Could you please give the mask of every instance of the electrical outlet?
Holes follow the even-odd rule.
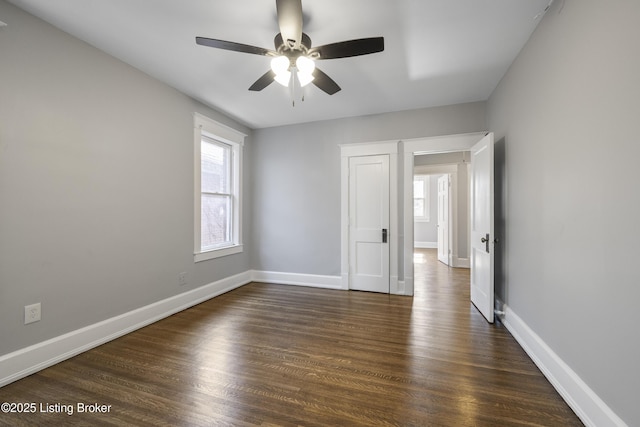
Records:
[[[178,274],[178,282],[179,286],[185,286],[187,283],[187,274],[186,272],[182,272]]]
[[[28,324],[42,320],[41,319],[41,303],[37,303],[30,305],[24,306],[24,325]]]

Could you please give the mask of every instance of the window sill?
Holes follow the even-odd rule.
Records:
[[[237,245],[231,246],[198,253],[194,253],[194,260],[196,263],[199,262],[217,258],[239,253],[243,252],[243,247],[242,243]]]

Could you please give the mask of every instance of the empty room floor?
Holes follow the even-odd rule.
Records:
[[[0,402],[35,403],[35,413],[0,413],[0,425],[32,425],[276,426],[375,426],[579,426],[583,425],[500,323],[489,325],[469,302],[468,270],[450,268],[437,262],[434,250],[417,250],[415,259],[416,295],[412,297],[251,283],[1,388]]]

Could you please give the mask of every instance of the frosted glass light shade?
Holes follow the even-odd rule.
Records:
[[[285,72],[289,70],[290,62],[289,58],[285,56],[280,56],[273,58],[271,61],[271,67],[272,71],[276,74],[280,74]]]
[[[285,71],[275,75],[274,81],[275,79],[275,81],[283,86],[288,87],[289,83],[291,79],[291,74],[293,74],[289,71]]]
[[[298,72],[297,75],[301,87],[304,87],[310,83],[314,80],[314,76],[313,75],[301,72]]]
[[[304,74],[311,75],[315,69],[315,65],[314,61],[304,56],[299,56],[296,60],[296,67],[299,71],[300,73]]]
[[[315,65],[314,61],[304,56],[299,56],[296,60],[297,75],[301,88],[307,85],[314,80],[313,73],[315,69]]]
[[[289,70],[290,65],[290,61],[288,57],[284,56],[279,56],[271,59],[271,67],[272,71],[276,74],[275,81],[284,86],[288,86],[291,78],[291,73]]]

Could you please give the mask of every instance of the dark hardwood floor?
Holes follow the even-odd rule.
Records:
[[[415,298],[358,292],[349,292],[252,283],[94,349],[0,389],[0,402],[36,403],[36,414],[0,414],[0,425],[21,426],[80,425],[229,426],[521,426],[582,426],[577,418],[501,324],[489,325],[469,302],[468,270],[449,268],[436,262],[433,250],[419,250],[416,255],[416,285]],[[107,405],[104,413],[78,411],[78,403]]]

